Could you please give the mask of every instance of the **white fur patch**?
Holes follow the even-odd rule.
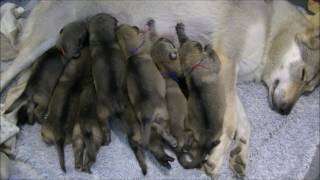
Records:
[[[284,86],[286,86],[286,84],[290,83],[291,79],[289,78],[291,77],[290,72],[290,66],[294,63],[298,62],[302,60],[300,50],[297,44],[296,43],[292,43],[291,47],[289,49],[285,54],[282,59],[282,63],[280,67],[273,73],[272,78],[273,79],[278,79],[280,80],[280,84],[279,85],[283,87]]]
[[[241,79],[246,80],[251,80],[255,77],[253,77],[254,73],[257,69],[261,63],[263,55],[265,41],[266,31],[264,24],[260,23],[256,23],[256,24],[251,25],[248,29],[245,42],[243,45],[243,50],[242,50],[239,75]]]

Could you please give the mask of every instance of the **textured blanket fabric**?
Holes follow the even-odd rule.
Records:
[[[274,112],[269,108],[266,95],[267,91],[262,85],[253,83],[245,84],[238,84],[238,91],[247,113],[252,128],[250,147],[249,165],[246,179],[300,179],[304,178],[309,169],[319,143],[319,121],[319,94],[320,88],[317,88],[311,95],[301,97],[289,116],[282,116]],[[31,179],[104,179],[111,178],[115,179],[124,178],[144,178],[132,152],[129,147],[124,134],[117,128],[113,128],[112,141],[109,146],[104,146],[100,151],[98,155],[97,160],[92,169],[92,175],[75,171],[74,169],[72,148],[70,144],[66,146],[66,161],[67,173],[63,174],[59,167],[57,155],[54,147],[48,147],[41,140],[39,131],[40,125],[30,126],[26,125],[22,129],[18,136],[17,147],[17,160],[13,166],[11,179],[18,179],[27,177]],[[148,171],[146,178],[153,179],[203,179],[208,178],[201,170],[185,170],[175,161],[171,170],[167,170],[161,167],[149,153],[146,153],[147,157]],[[228,167],[228,162],[226,158],[223,169],[219,172],[220,179],[229,179],[234,176]],[[114,122],[112,127],[117,127]]]

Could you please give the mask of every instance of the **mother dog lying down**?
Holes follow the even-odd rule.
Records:
[[[15,63],[1,76],[1,90],[18,73],[29,66],[34,60],[55,43],[56,38],[56,32],[69,22],[75,21],[100,12],[106,12],[112,14],[122,23],[138,25],[142,26],[151,18],[157,20],[158,34],[176,40],[174,27],[178,22],[182,22],[188,27],[186,30],[189,37],[204,44],[211,43],[219,55],[223,55],[224,62],[221,66],[226,81],[227,97],[227,107],[224,119],[231,126],[224,129],[233,131],[237,128],[237,139],[242,142],[246,142],[243,148],[239,155],[242,160],[246,162],[246,152],[248,141],[249,129],[242,105],[239,101],[235,89],[236,75],[245,80],[263,80],[269,88],[269,95],[270,105],[277,111],[283,114],[288,114],[299,96],[306,91],[312,91],[320,81],[319,48],[318,33],[298,11],[295,7],[285,1],[244,1],[238,2],[228,1],[176,2],[166,1],[162,4],[157,1],[146,2],[136,1],[52,1],[40,1],[30,15],[20,38],[20,51]],[[227,135],[209,156],[205,169],[208,173],[215,174],[223,159],[222,155],[233,137]]]
[[[106,12],[112,14],[122,23],[138,25],[143,26],[147,20],[152,17],[158,24],[158,32],[160,36],[170,36],[176,40],[174,27],[178,22],[182,22],[188,27],[187,32],[191,38],[205,44],[209,42],[213,43],[214,49],[218,46],[224,48],[224,52],[229,59],[238,63],[238,75],[240,79],[264,81],[269,89],[269,98],[271,107],[283,114],[288,114],[299,96],[306,91],[312,91],[320,81],[319,64],[319,39],[315,38],[319,34],[319,30],[315,31],[303,16],[293,5],[285,1],[246,1],[242,2],[222,1],[214,2],[210,1],[202,2],[171,2],[159,3],[159,1],[148,2],[136,1],[123,1],[119,2],[115,1],[41,1],[34,8],[28,19],[19,39],[20,52],[15,62],[1,77],[1,90],[20,72],[29,66],[39,56],[55,43],[57,32],[67,23],[84,18],[99,12]]]

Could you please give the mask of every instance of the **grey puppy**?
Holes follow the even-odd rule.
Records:
[[[129,98],[134,108],[134,110],[140,122],[142,122],[144,132],[143,133],[144,143],[145,145],[149,144],[152,131],[156,131],[161,137],[174,147],[176,146],[176,141],[169,132],[169,128],[167,126],[169,118],[165,100],[165,82],[156,66],[155,65],[150,55],[150,46],[148,39],[143,37],[142,36],[138,28],[123,24],[118,27],[116,33],[119,44],[127,60],[127,85]]]
[[[151,42],[150,40],[152,31],[150,31],[142,37],[139,28],[126,25],[122,25],[117,28],[117,38],[121,48],[126,56],[127,62],[127,90],[130,102],[133,107],[138,120],[136,124],[135,123],[136,129],[142,130],[139,132],[141,136],[138,143],[142,143],[142,146],[147,148],[153,154],[160,164],[168,168],[171,168],[169,161],[173,161],[174,159],[166,154],[164,150],[164,144],[163,140],[167,141],[171,146],[176,147],[176,141],[169,132],[170,130],[168,124],[168,113],[165,101],[165,88],[164,80],[161,76],[150,55]]]
[[[165,96],[169,114],[169,123],[170,131],[173,136],[177,141],[177,146],[174,150],[178,158],[180,156],[184,143],[185,135],[184,131],[185,129],[184,125],[187,117],[187,101],[185,96],[181,90],[179,84],[181,84],[181,78],[182,74],[178,51],[174,44],[169,39],[161,38],[156,41],[152,47],[151,51],[151,55],[153,60],[156,64],[162,75],[165,80],[166,86],[166,94]],[[149,30],[155,34],[156,36],[155,23],[153,20],[148,21]],[[158,147],[159,151],[163,149],[163,145]],[[158,141],[153,139],[154,144]]]
[[[188,115],[187,106],[187,100],[185,96],[182,92],[179,86],[180,78],[181,74],[182,74],[180,62],[177,48],[174,45],[171,41],[165,38],[160,38],[153,46],[151,51],[151,55],[156,64],[165,80],[166,84],[166,100],[170,119],[169,122],[170,131],[175,139],[178,141],[176,150],[177,156],[181,151],[184,144],[185,135],[184,131],[185,129],[184,125]]]
[[[12,111],[25,100],[28,101],[18,111],[18,122],[23,123],[26,121],[32,124],[36,121],[41,122],[44,118],[50,98],[58,80],[62,72],[64,67],[68,62],[72,58],[78,57],[80,51],[83,47],[86,36],[86,30],[82,22],[75,22],[67,25],[60,30],[58,41],[55,47],[53,47],[47,51],[40,57],[38,59],[31,76],[28,81],[27,86],[25,90],[22,94],[8,109],[5,113],[9,113]]]
[[[81,91],[78,101],[79,105],[75,119],[75,124],[73,130],[72,141],[74,154],[75,164],[75,169],[80,169],[86,172],[91,173],[90,169],[92,165],[96,160],[96,156],[101,146],[104,142],[105,132],[103,127],[105,124],[98,120],[96,106],[97,108],[96,101],[97,100],[96,91],[91,77],[87,78],[84,78],[80,87]]]
[[[48,110],[48,117],[46,121],[42,125],[41,130],[41,134],[44,142],[49,143],[54,143],[57,148],[61,170],[65,171],[64,156],[64,146],[67,127],[70,125],[66,121],[66,117],[68,109],[68,103],[73,91],[78,91],[77,87],[78,87],[79,80],[83,77],[86,67],[90,67],[91,59],[89,49],[86,45],[88,33],[85,23],[80,23],[83,25],[78,27],[83,29],[83,39],[81,47],[85,47],[80,51],[76,53],[78,53],[66,66],[57,84],[49,103]]]
[[[201,44],[195,41],[191,41],[185,33],[185,29],[183,24],[179,23],[176,27],[177,36],[181,45],[179,52],[182,67],[187,84],[189,93],[188,102],[188,116],[186,126],[186,131],[187,135],[186,142],[184,146],[184,154],[179,157],[180,163],[186,168],[200,168],[202,164],[206,159],[206,157],[211,150],[213,148],[220,143],[220,137],[222,134],[223,119],[225,108],[225,96],[222,84],[218,76],[220,69],[220,62],[219,58],[215,53],[210,46],[206,46],[204,50]]]
[[[100,13],[90,18],[89,23],[89,44],[91,55],[93,59],[93,65],[92,69],[94,82],[97,94],[97,111],[99,119],[105,123],[106,130],[107,134],[106,143],[110,143],[110,133],[109,122],[110,118],[120,114],[124,109],[122,102],[124,96],[122,91],[125,78],[125,74],[126,68],[123,55],[116,40],[115,31],[118,22],[115,18],[108,14]]]

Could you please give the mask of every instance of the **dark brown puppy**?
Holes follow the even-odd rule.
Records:
[[[109,15],[104,13],[100,13],[90,18],[89,23],[89,44],[91,55],[93,59],[93,65],[92,69],[94,82],[97,94],[97,112],[99,119],[105,123],[106,130],[107,134],[106,141],[107,145],[110,141],[110,133],[109,122],[110,118],[124,111],[123,103],[122,102],[124,97],[123,92],[123,85],[125,78],[125,74],[126,68],[123,55],[116,41],[115,30],[117,26],[117,20],[113,17]]]
[[[222,83],[219,79],[220,64],[220,60],[211,47],[207,46],[204,51],[201,44],[195,41],[190,41],[185,33],[184,24],[177,24],[176,30],[181,47],[180,47],[179,51],[183,72],[187,82],[189,95],[188,100],[188,116],[186,124],[187,137],[184,149],[185,152],[179,158],[180,163],[186,168],[200,168],[206,157],[213,147],[220,143],[220,137],[222,133],[223,117],[225,109],[225,96]]]
[[[75,169],[80,169],[86,172],[91,173],[90,169],[92,164],[96,161],[96,156],[100,148],[104,141],[105,136],[105,132],[103,126],[106,126],[98,120],[96,106],[97,97],[96,96],[96,91],[91,77],[83,79],[80,89],[82,89],[78,100],[79,106],[75,120],[75,125],[74,125],[72,138],[74,154],[75,164]]]
[[[86,31],[83,23],[79,22],[75,22],[67,25],[60,31],[59,38],[56,46],[50,49],[38,58],[37,62],[29,79],[25,90],[22,94],[8,109],[5,113],[9,113],[13,110],[25,100],[28,102],[18,110],[18,122],[22,123],[26,121],[32,124],[36,121],[41,122],[43,120],[46,113],[48,104],[54,88],[62,72],[64,67],[67,63],[70,58],[74,58],[79,56],[79,53],[83,46],[84,42],[86,38]]]
[[[46,121],[42,124],[41,133],[44,142],[49,143],[54,143],[57,148],[61,170],[65,171],[64,158],[64,147],[66,132],[67,128],[71,126],[66,122],[66,118],[68,109],[68,102],[71,102],[72,92],[79,91],[78,86],[79,81],[85,73],[86,67],[90,67],[91,60],[89,48],[84,46],[86,45],[88,32],[85,23],[80,23],[82,26],[77,27],[82,29],[82,34],[84,37],[77,43],[83,43],[80,47],[85,47],[80,51],[75,52],[80,53],[73,57],[73,58],[66,66],[57,84],[49,103],[48,110],[48,117]],[[71,47],[71,44],[66,45]],[[71,57],[70,54],[66,56]],[[61,47],[64,49],[65,52],[65,47]]]

